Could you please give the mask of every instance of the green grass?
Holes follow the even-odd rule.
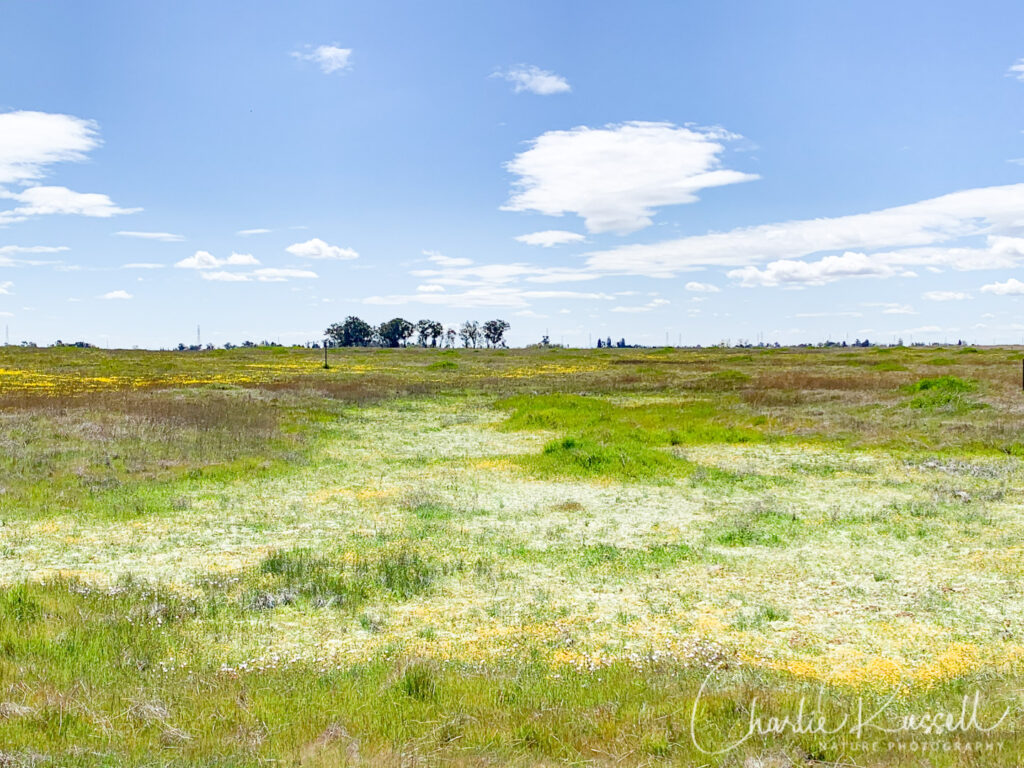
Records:
[[[601,398],[566,395],[546,395],[536,397],[518,396],[501,401],[497,406],[512,412],[502,428],[509,430],[537,430],[565,432],[566,436],[545,445],[542,454],[523,457],[519,460],[523,467],[541,477],[588,477],[627,480],[653,480],[684,476],[693,471],[693,464],[665,450],[674,447],[714,443],[745,443],[763,440],[765,436],[752,427],[740,425],[742,418],[708,401],[702,400],[652,404],[618,404]]]
[[[264,559],[257,569],[243,579],[244,589],[240,603],[249,609],[260,610],[303,601],[318,607],[332,607],[354,611],[369,601],[387,599],[406,600],[429,589],[443,569],[441,564],[406,545],[384,547],[370,556],[359,557],[349,561],[303,549],[277,552]]]
[[[744,735],[754,692],[773,691],[757,703],[764,718],[796,714],[801,698],[835,726],[858,700],[842,687],[807,685],[781,675],[725,664],[696,699],[718,653],[709,646],[697,651],[690,666],[618,663],[595,673],[528,663],[499,665],[482,672],[456,664],[380,658],[342,670],[283,660],[258,669],[223,669],[208,658],[196,627],[209,610],[135,584],[107,593],[68,583],[10,588],[0,593],[0,681],[32,678],[33,686],[9,688],[0,730],[0,752],[9,765],[29,764],[43,753],[62,766],[141,766],[145,765],[254,766],[271,762],[296,765],[482,763],[509,765],[578,764],[603,754],[619,764],[642,764],[652,758],[669,765],[736,764],[786,755],[792,759],[842,763],[859,742],[845,730],[830,739],[795,733],[750,741],[715,759],[694,747],[694,736],[705,750],[721,747]],[[979,722],[996,723],[1010,690],[1004,681],[968,679],[889,703],[883,722],[896,725],[904,715],[941,709],[958,712],[962,698],[981,684],[989,694],[980,700]],[[740,632],[790,620],[786,610],[765,603],[736,619]],[[997,732],[1003,748],[985,756],[984,765],[1013,766],[1023,744],[1019,734],[1008,728]],[[935,750],[928,765],[958,766],[961,755],[941,748],[956,741],[955,734],[928,737]],[[899,736],[882,740],[868,752],[875,763],[903,760]],[[859,700],[873,712],[886,704],[885,694],[864,692]],[[188,664],[162,665],[168,655]]]
[[[897,692],[893,717],[960,707],[962,695],[981,690],[983,720],[1010,705],[1013,724],[996,732],[1004,746],[972,764],[1020,765],[1024,630],[1018,489],[1024,482],[1018,349],[756,350],[333,350],[327,372],[317,351],[284,349],[185,354],[0,348],[0,766],[497,765],[958,765],[971,761],[939,745],[924,759],[884,741],[866,748],[844,733],[829,738],[793,733],[760,737],[725,755],[705,756],[692,743],[689,719],[704,677],[719,664],[696,711],[702,739],[716,743],[743,735],[755,697],[764,716],[793,716],[803,695],[836,719]],[[934,376],[936,360],[955,367],[957,376]]]
[[[260,397],[248,392],[175,391],[103,393],[60,400],[35,400],[3,410],[5,451],[0,456],[1,478],[0,517],[41,517],[70,513],[122,520],[175,512],[175,500],[182,497],[194,483],[288,472],[303,464],[312,448],[337,417],[338,410],[329,403],[313,403],[294,396]]]
[[[954,412],[960,412],[983,406],[965,397],[970,393],[975,392],[976,384],[954,376],[947,375],[939,377],[921,379],[908,387],[907,391],[913,395],[909,402],[910,407],[925,410],[944,410]]]

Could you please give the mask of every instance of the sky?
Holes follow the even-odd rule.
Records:
[[[353,314],[375,324],[396,316],[445,322],[506,318],[513,345],[550,341],[582,347],[607,337],[644,345],[827,341],[1024,343],[1024,5],[1018,2],[644,2],[566,1],[174,2],[0,0],[0,322],[12,342],[86,341],[108,347],[171,347],[181,343],[238,343],[247,339],[300,343],[321,339],[325,326]]]

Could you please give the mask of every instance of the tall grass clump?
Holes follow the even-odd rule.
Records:
[[[981,407],[978,403],[972,401],[965,396],[976,390],[976,386],[973,382],[950,375],[945,375],[940,377],[924,378],[907,387],[907,392],[912,395],[908,405],[913,408],[927,410],[961,411]]]
[[[258,610],[299,602],[320,606],[328,606],[353,610],[370,601],[387,599],[406,600],[429,589],[443,570],[441,564],[409,546],[386,547],[375,553],[363,555],[314,553],[306,548],[275,552],[263,560],[255,570],[245,576],[246,588],[242,598],[243,606]]]

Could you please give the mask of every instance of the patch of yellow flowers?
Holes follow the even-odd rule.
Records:
[[[971,643],[952,643],[930,661],[918,664],[886,657],[852,652],[840,657],[829,655],[820,657],[765,661],[759,662],[765,667],[787,672],[796,676],[844,686],[887,689],[912,687],[916,689],[930,688],[944,681],[972,674],[984,668],[995,668],[1019,664],[1024,658],[1024,647],[1010,646],[1000,649],[986,649]]]

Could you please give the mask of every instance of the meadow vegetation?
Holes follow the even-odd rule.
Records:
[[[327,370],[318,351],[280,348],[181,353],[0,347],[0,766],[228,765],[836,765],[1018,765],[1024,758],[1024,591],[1021,349],[923,348],[866,349],[334,350]],[[794,716],[802,700],[834,725],[863,708],[886,707],[888,721],[941,709],[956,711],[978,689],[980,722],[1001,724],[992,734],[761,734],[719,754],[707,754],[746,733],[754,696],[760,716]]]

